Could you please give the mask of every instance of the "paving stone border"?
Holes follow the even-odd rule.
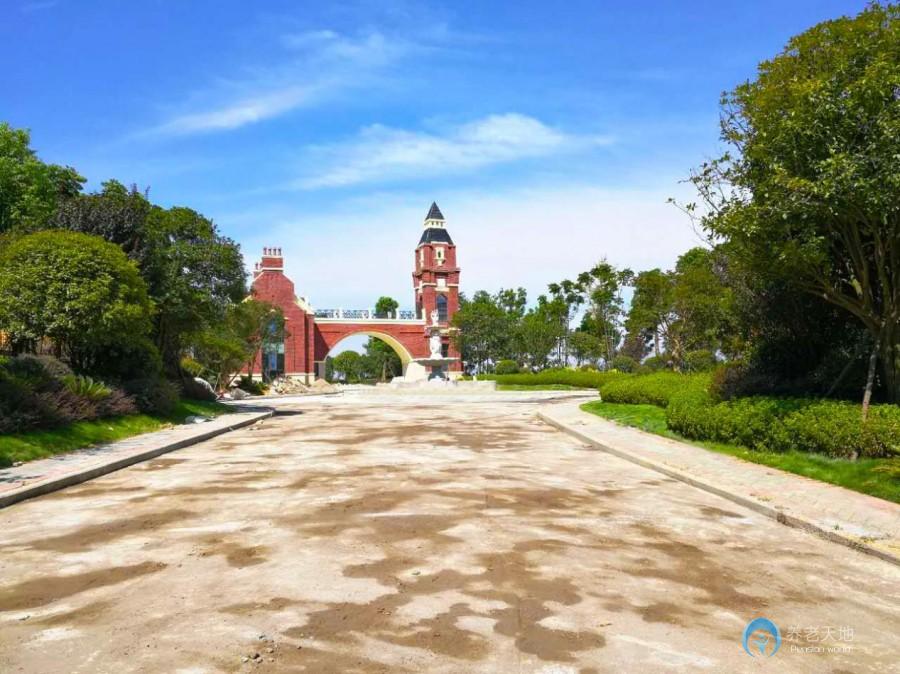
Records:
[[[550,404],[536,414],[540,420],[570,435],[592,447],[721,497],[773,519],[782,524],[803,530],[828,540],[881,559],[900,567],[900,556],[890,551],[873,546],[863,539],[825,528],[819,524],[801,516],[785,512],[782,508],[766,504],[738,490],[725,485],[718,485],[685,472],[611,445],[563,420],[558,412],[564,406]],[[678,443],[702,452],[709,451],[704,449]],[[578,410],[587,418],[591,418],[591,414]],[[786,475],[804,479],[810,479],[788,473]],[[645,433],[637,429],[628,429],[638,433]],[[557,414],[553,414],[556,407]]]
[[[246,427],[272,416],[276,411],[269,408],[261,408],[257,411],[248,411],[219,416],[214,420],[195,426],[197,432],[172,440],[172,429],[146,434],[145,438],[150,447],[142,449],[137,447],[134,451],[115,451],[116,442],[109,445],[111,451],[108,462],[85,460],[83,466],[73,465],[70,472],[61,471],[42,479],[38,478],[19,487],[0,492],[0,509],[7,507],[25,500],[75,485],[170,452],[196,444],[234,430]],[[133,443],[142,436],[135,436],[121,442]],[[153,435],[160,435],[160,443],[153,445]]]

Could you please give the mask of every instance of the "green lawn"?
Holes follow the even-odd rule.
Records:
[[[591,390],[586,388],[563,384],[502,384],[497,384],[497,390],[504,391],[527,391],[550,390],[558,391],[567,390],[577,390],[575,391]]]
[[[140,414],[81,422],[54,429],[32,431],[16,434],[0,435],[0,467],[9,466],[16,462],[33,460],[98,444],[102,444],[153,431],[181,422],[189,415],[215,416],[234,411],[227,406],[220,403],[189,400],[181,400],[171,415],[152,415]]]
[[[633,405],[592,401],[580,406],[583,410],[620,423],[717,452],[734,456],[747,461],[765,465],[833,484],[891,501],[900,503],[900,459],[861,459],[854,462],[820,455],[797,452],[780,453],[756,451],[740,446],[709,442],[688,440],[668,429],[663,408],[651,405]]]

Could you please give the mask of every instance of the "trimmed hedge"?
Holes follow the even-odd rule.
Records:
[[[534,373],[527,373],[500,375],[479,375],[478,380],[493,380],[502,385],[531,385],[535,386],[557,384],[583,388],[599,388],[606,383],[617,378],[628,376],[618,372],[603,372],[591,370],[560,369],[549,369]]]
[[[839,458],[900,456],[900,407],[893,405],[874,405],[870,407],[868,421],[862,423],[860,404],[843,401],[756,396],[720,401],[710,390],[711,374],[688,375],[670,372],[659,372],[647,375],[623,376],[609,381],[599,387],[603,402],[631,404],[650,404],[665,408],[668,428],[686,438],[739,445],[753,449],[779,452],[794,451],[822,454]]]
[[[842,401],[763,397],[756,396],[717,403],[709,394],[694,392],[675,396],[666,408],[666,419],[670,429],[688,438],[742,445],[754,449],[780,452],[795,451],[824,454],[836,458],[885,457],[900,455],[900,408],[893,405],[875,405],[870,407],[867,422],[862,422],[860,405]]]
[[[666,408],[673,396],[687,390],[705,391],[709,386],[710,376],[705,374],[691,375],[685,375],[668,371],[649,374],[620,377],[608,382],[600,387],[600,395],[604,402],[632,404],[650,404]]]

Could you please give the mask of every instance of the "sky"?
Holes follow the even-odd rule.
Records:
[[[718,138],[719,94],[754,76],[757,63],[780,52],[789,37],[820,21],[861,10],[864,2],[817,0],[570,2],[357,2],[118,0],[0,0],[0,120],[32,130],[32,144],[43,160],[77,167],[93,190],[110,177],[148,190],[154,203],[190,206],[215,221],[223,233],[240,243],[249,269],[265,246],[280,246],[297,291],[317,308],[365,308],[386,294],[411,307],[413,253],[430,202],[439,203],[458,251],[463,292],[524,286],[532,300],[551,282],[573,277],[602,259],[636,270],[671,266],[680,253],[702,242],[687,218],[666,199],[692,200],[688,171],[724,150]]]

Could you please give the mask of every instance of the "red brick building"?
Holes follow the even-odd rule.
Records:
[[[250,372],[255,377],[288,376],[309,384],[315,378],[324,376],[324,361],[331,349],[346,336],[362,334],[382,339],[397,352],[403,365],[404,380],[426,379],[429,373],[429,365],[417,361],[429,358],[430,351],[427,327],[431,322],[432,312],[436,312],[444,356],[457,359],[449,367],[451,378],[462,373],[459,356],[450,338],[450,321],[459,307],[459,269],[455,246],[446,228],[446,222],[438,206],[433,203],[425,219],[423,232],[415,251],[413,278],[414,310],[398,311],[391,315],[378,315],[371,309],[352,310],[314,309],[307,299],[296,295],[294,284],[284,273],[281,248],[266,248],[254,271],[252,291],[254,297],[278,305],[285,314],[287,335],[283,343],[271,346],[258,358]]]

